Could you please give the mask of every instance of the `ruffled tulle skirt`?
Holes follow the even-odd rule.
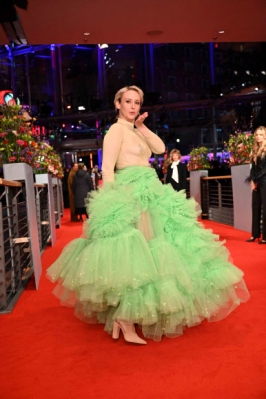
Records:
[[[187,200],[184,192],[177,192],[169,185],[161,184],[154,169],[147,167],[132,166],[115,172],[115,183],[107,184],[88,199],[88,212],[91,216],[84,225],[83,237],[75,239],[66,246],[60,256],[48,270],[47,275],[53,282],[57,282],[54,293],[66,305],[75,307],[75,314],[85,321],[105,324],[105,330],[111,333],[114,319],[119,319],[137,323],[142,329],[144,336],[159,341],[162,336],[175,337],[183,333],[184,328],[197,325],[203,320],[216,321],[225,317],[242,302],[248,301],[249,295],[243,279],[243,272],[231,263],[229,253],[217,236],[202,226],[198,219],[200,210],[194,199]]]

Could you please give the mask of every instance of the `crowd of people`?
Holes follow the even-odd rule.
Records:
[[[85,205],[85,200],[87,197],[89,192],[94,190],[98,190],[102,177],[98,165],[96,165],[89,171],[84,163],[78,163],[74,162],[70,168],[64,168],[64,176],[62,182],[63,199],[65,208],[70,208],[70,214],[71,222],[83,221],[83,214],[88,220],[88,214],[87,209]]]

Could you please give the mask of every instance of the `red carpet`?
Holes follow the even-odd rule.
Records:
[[[65,244],[75,237],[81,236],[82,228],[81,224],[68,222],[70,213],[66,212],[61,228],[57,230],[57,240],[54,247],[48,247],[42,257],[43,271],[39,291],[34,290],[33,279],[31,280],[11,315],[0,315],[0,399],[7,399],[55,399],[94,398],[123,399],[148,398],[217,399],[239,399],[266,398],[266,246],[244,242],[249,235],[227,226],[205,221],[205,226],[214,230],[221,238],[227,240],[226,245],[230,251],[235,262],[245,273],[245,280],[251,293],[251,298],[247,303],[243,304],[224,320],[217,323],[204,323],[198,327],[187,329],[182,337],[175,339],[164,339],[159,343],[149,341],[147,346],[134,346],[125,342],[122,337],[116,342],[103,331],[102,325],[89,325],[78,320],[73,314],[73,309],[62,307],[52,294],[53,284],[45,278],[45,270],[58,256]]]

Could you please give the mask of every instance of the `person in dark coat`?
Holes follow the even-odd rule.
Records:
[[[85,199],[89,191],[93,190],[93,183],[91,177],[87,171],[86,167],[83,163],[79,163],[78,165],[78,169],[73,179],[72,187],[74,195],[75,211],[78,221],[83,221],[82,216],[82,215],[86,215],[86,219],[88,216],[85,205]]]
[[[170,183],[175,190],[177,191],[184,190],[186,189],[187,179],[187,168],[185,164],[181,163],[181,154],[179,150],[175,149],[173,149],[170,154],[170,158],[169,161],[170,163],[167,168],[166,183]]]
[[[259,244],[266,244],[266,127],[260,126],[254,131],[254,144],[252,149],[250,158],[251,158],[252,165],[249,178],[246,180],[250,181],[252,192],[252,235],[246,242],[253,242],[261,237],[262,232],[262,238],[259,242]],[[260,225],[262,220],[262,226]]]
[[[69,202],[70,214],[71,218],[71,222],[76,222],[77,220],[76,213],[75,215],[75,210],[74,195],[72,187],[74,175],[75,175],[78,169],[78,163],[73,163],[70,171],[68,177],[68,184]]]
[[[69,199],[68,186],[69,168],[64,168],[64,175],[62,179],[62,186],[63,196],[64,208],[69,208]]]

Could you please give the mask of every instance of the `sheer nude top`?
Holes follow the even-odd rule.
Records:
[[[103,183],[114,181],[114,166],[118,169],[122,169],[129,166],[149,166],[149,159],[152,153],[159,154],[163,153],[165,150],[165,145],[159,137],[148,129],[145,132],[145,137],[139,132],[137,128],[134,128],[134,124],[122,119],[118,118],[118,121],[111,126],[104,139],[103,146],[103,158],[102,169]]]

